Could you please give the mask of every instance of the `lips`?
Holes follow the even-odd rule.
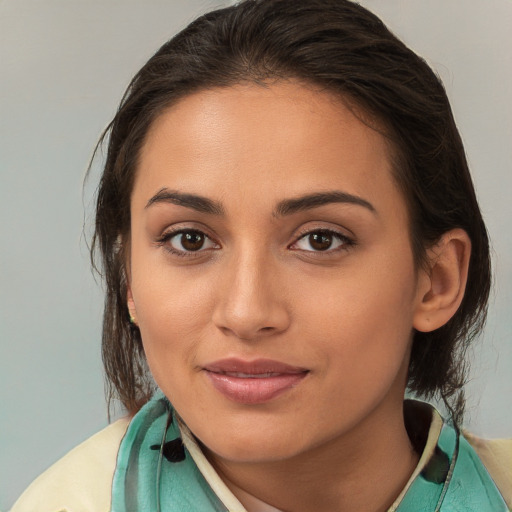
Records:
[[[245,404],[259,404],[267,402],[279,396],[297,386],[310,372],[306,369],[293,366],[277,361],[262,359],[251,361],[246,361],[238,359],[223,359],[206,365],[203,369],[216,390],[232,401]]]

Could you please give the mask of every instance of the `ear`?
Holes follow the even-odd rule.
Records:
[[[132,292],[131,287],[131,273],[130,248],[130,239],[129,235],[123,242],[123,238],[120,234],[117,240],[118,247],[122,247],[124,242],[125,246],[123,250],[125,255],[124,268],[123,270],[125,275],[126,283],[126,293],[127,305],[129,313],[130,318],[130,322],[135,325],[138,325],[137,318],[137,314]]]
[[[131,323],[137,325],[137,316],[136,309],[132,293],[131,288],[128,284],[127,291],[127,305],[130,317],[130,319]]]
[[[446,324],[456,312],[460,305],[464,296],[467,279],[471,248],[471,242],[466,232],[457,228],[445,233],[435,245],[427,251],[428,260],[426,269],[422,270],[418,280],[418,300],[413,320],[413,326],[417,331],[430,332]]]

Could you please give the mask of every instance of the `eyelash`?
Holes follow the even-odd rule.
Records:
[[[298,249],[300,251],[308,253],[327,255],[331,255],[340,251],[345,251],[356,244],[354,240],[348,237],[344,234],[334,229],[318,228],[301,231],[299,236],[289,247],[291,247],[308,236],[315,234],[325,234],[333,237],[341,242],[340,246],[333,249],[328,249],[321,251]],[[179,257],[187,257],[192,258],[205,251],[200,249],[196,251],[182,251],[174,249],[168,242],[177,236],[188,233],[196,233],[200,235],[214,243],[212,239],[205,233],[198,229],[185,228],[164,233],[157,241],[158,245],[163,247],[170,253]]]

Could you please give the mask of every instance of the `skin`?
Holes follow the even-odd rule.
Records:
[[[156,381],[202,445],[208,458],[243,503],[245,491],[282,510],[378,511],[389,507],[406,483],[418,460],[404,428],[402,407],[413,328],[430,331],[448,320],[462,298],[469,243],[464,232],[452,231],[436,247],[430,272],[416,269],[412,256],[406,205],[391,173],[390,149],[384,137],[361,122],[339,99],[299,83],[281,82],[268,86],[242,85],[199,92],[185,98],[165,111],[152,125],[142,149],[132,196],[128,306],[139,325],[149,366]],[[203,369],[208,363],[228,357],[250,360],[268,358],[309,370],[299,384],[263,404],[245,404],[232,401],[215,389]],[[338,191],[369,203],[333,202],[285,215],[275,215],[277,203],[310,194]],[[223,208],[224,214],[207,213],[167,200],[163,189],[206,197]],[[180,235],[168,235],[174,229],[200,230],[208,237],[199,250],[185,252]],[[320,252],[305,232],[335,230],[330,248]],[[169,251],[179,249],[184,256]]]

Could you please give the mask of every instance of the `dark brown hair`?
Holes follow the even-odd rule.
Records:
[[[491,278],[487,232],[478,206],[463,147],[442,83],[425,62],[393,35],[377,17],[359,5],[346,0],[247,0],[233,6],[205,14],[161,47],[131,81],[116,114],[99,141],[97,148],[108,138],[108,152],[98,192],[95,231],[92,243],[92,256],[99,249],[106,290],[103,332],[103,355],[110,399],[116,396],[131,413],[137,411],[152,394],[152,380],[147,369],[138,329],[130,325],[126,300],[124,241],[130,238],[130,199],[140,148],[151,124],[164,109],[186,95],[209,88],[230,86],[245,81],[263,84],[278,80],[297,79],[335,94],[351,104],[390,140],[394,155],[395,176],[408,205],[413,252],[418,266],[424,262],[425,251],[451,228],[463,228],[473,242],[465,297],[458,311],[446,325],[432,332],[414,332],[408,387],[415,393],[426,398],[442,397],[456,421],[462,417],[464,403],[462,390],[466,376],[465,350],[484,325]]]

